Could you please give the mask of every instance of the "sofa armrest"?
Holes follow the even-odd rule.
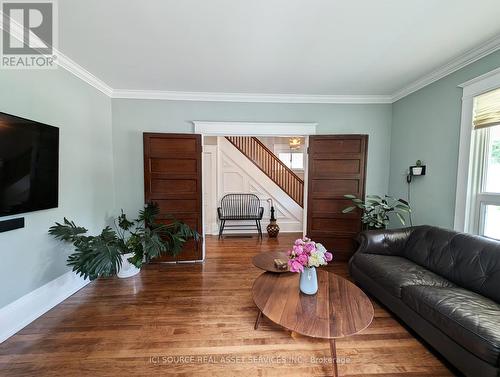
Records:
[[[404,228],[402,229],[393,229],[387,230],[387,229],[363,231],[358,235],[357,239],[360,245],[357,252],[363,253],[387,255],[401,255],[413,228]]]

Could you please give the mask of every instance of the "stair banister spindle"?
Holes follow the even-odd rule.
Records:
[[[269,165],[268,170],[269,176],[274,180],[272,172],[273,160],[274,159],[269,158],[268,165]]]
[[[284,175],[285,181],[285,191],[289,191],[290,190],[289,187],[290,189],[289,181],[290,177],[287,171],[286,170]]]
[[[278,183],[282,188],[282,184],[281,180],[282,176],[280,169],[280,166],[276,161],[275,165],[276,165],[275,173],[277,178]]]
[[[297,189],[297,185],[298,181],[296,179],[294,182],[294,197],[296,197],[300,203],[300,200],[299,193]]]
[[[285,179],[284,173],[281,166],[277,166],[279,167],[279,178],[281,186],[282,187],[284,187],[284,177]]]
[[[295,198],[297,198],[297,194],[296,187],[297,182],[295,179],[293,182],[292,188],[293,186],[293,194]]]
[[[300,198],[299,197],[297,189],[296,191],[297,180],[294,180],[294,188],[295,196],[297,199],[298,202]]]
[[[267,161],[267,170],[269,174],[271,171],[271,160],[272,162],[271,158],[268,158]]]
[[[276,182],[277,181],[276,176],[276,160],[273,159],[272,162],[272,172],[273,180]]]
[[[266,162],[266,169],[269,175],[270,175],[271,167],[271,160],[269,157]]]
[[[284,190],[290,192],[290,174],[289,176],[288,172],[284,172],[286,173],[285,178],[285,183],[286,181],[285,188],[287,190]]]

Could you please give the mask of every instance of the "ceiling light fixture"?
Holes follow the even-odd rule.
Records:
[[[299,138],[290,138],[289,141],[289,146],[291,150],[295,150],[300,149],[302,142],[303,141]]]

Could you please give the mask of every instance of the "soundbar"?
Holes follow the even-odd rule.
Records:
[[[23,228],[25,224],[25,222],[24,218],[14,218],[16,219],[12,219],[1,221],[0,222],[0,233],[3,232],[9,231],[21,228]]]

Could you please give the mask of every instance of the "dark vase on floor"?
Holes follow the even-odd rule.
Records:
[[[270,222],[266,229],[269,236],[269,238],[277,238],[277,237],[279,233],[280,229],[276,221],[276,219],[274,215],[275,209],[274,211],[274,207],[271,207],[271,215]]]

